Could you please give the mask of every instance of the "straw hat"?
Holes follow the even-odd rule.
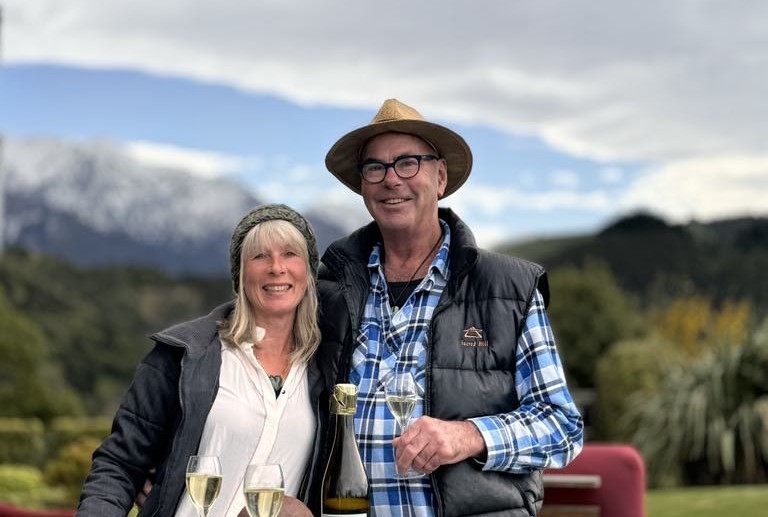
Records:
[[[470,148],[462,137],[448,128],[425,120],[421,114],[413,108],[395,99],[387,99],[369,124],[348,133],[340,138],[332,147],[326,157],[326,166],[329,171],[354,192],[361,194],[361,177],[359,171],[360,152],[368,140],[383,133],[392,132],[412,134],[422,139],[435,148],[441,157],[447,160],[447,184],[443,198],[456,191],[466,180],[470,173],[472,165],[472,154]]]

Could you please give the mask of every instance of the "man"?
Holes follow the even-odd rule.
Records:
[[[328,384],[350,381],[359,387],[358,406],[355,421],[358,444],[370,479],[372,515],[456,516],[500,513],[513,516],[537,515],[543,496],[541,469],[567,465],[581,451],[583,423],[567,388],[545,309],[549,297],[545,271],[536,264],[479,249],[468,227],[450,210],[438,207],[438,201],[456,191],[468,179],[473,155],[463,138],[448,128],[426,121],[416,110],[392,98],[385,102],[371,123],[342,136],[327,153],[326,167],[345,185],[361,196],[374,222],[329,246],[321,260],[320,280],[322,342],[317,357]],[[397,439],[394,418],[386,407],[383,386],[393,371],[411,371],[425,394],[416,407],[411,425]],[[428,476],[401,480],[394,476],[412,467]]]

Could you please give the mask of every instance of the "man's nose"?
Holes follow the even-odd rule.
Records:
[[[388,184],[396,184],[400,183],[403,179],[395,172],[394,165],[386,166],[384,179],[382,181]],[[391,168],[391,175],[389,172]]]

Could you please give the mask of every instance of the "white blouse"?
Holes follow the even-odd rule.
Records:
[[[220,495],[211,507],[208,517],[236,517],[245,505],[242,484],[246,468],[251,463],[280,463],[284,472],[286,495],[296,496],[312,451],[316,422],[310,402],[306,363],[294,364],[287,375],[280,396],[276,397],[267,373],[251,351],[253,344],[247,343],[239,347],[221,344],[222,361],[218,393],[206,421],[198,451],[200,455],[219,455],[223,477]],[[185,489],[175,513],[175,517],[199,517]]]

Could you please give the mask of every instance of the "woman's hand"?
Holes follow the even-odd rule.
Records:
[[[285,495],[282,508],[279,517],[313,517],[313,515],[306,505],[297,498]],[[237,517],[249,517],[249,515],[246,508],[243,508]]]

